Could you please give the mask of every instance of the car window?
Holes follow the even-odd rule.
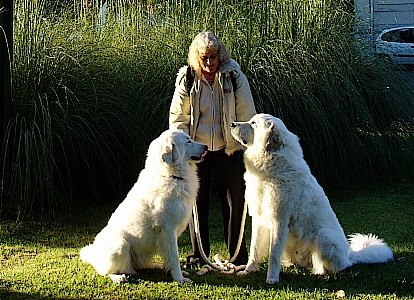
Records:
[[[407,43],[414,43],[414,29],[409,29],[407,35]]]
[[[414,43],[414,34],[413,29],[405,28],[407,29],[400,29],[391,31],[384,34],[381,39],[384,41],[388,42],[407,43]]]
[[[403,30],[399,30],[400,37],[399,38],[399,42],[404,43],[408,43],[410,39],[410,30],[406,29],[401,29]]]
[[[382,40],[388,42],[399,42],[399,39],[400,35],[398,31],[391,31],[386,33],[382,36]]]

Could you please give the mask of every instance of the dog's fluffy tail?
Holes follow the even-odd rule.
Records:
[[[393,253],[386,243],[385,243],[375,235],[370,234],[366,235],[362,234],[355,234],[349,236],[350,249],[350,259],[353,265],[356,264],[384,263],[393,260]]]

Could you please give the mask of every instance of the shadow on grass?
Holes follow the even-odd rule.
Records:
[[[394,261],[384,264],[360,265],[356,265],[337,274],[329,274],[322,276],[313,275],[306,269],[294,267],[288,268],[282,268],[279,284],[271,285],[265,283],[267,269],[262,264],[259,271],[246,277],[239,277],[234,274],[228,275],[217,272],[210,272],[204,275],[200,276],[195,273],[199,270],[190,270],[189,278],[193,280],[193,284],[200,285],[206,284],[210,286],[225,287],[234,287],[247,288],[253,290],[288,290],[299,293],[305,291],[311,293],[317,290],[333,291],[344,290],[348,296],[362,294],[384,295],[412,298],[414,295],[414,279],[412,271],[412,264],[407,263],[414,261],[414,255],[408,252],[403,259],[396,258]],[[138,270],[138,274],[129,278],[129,284],[138,284],[144,281],[157,283],[162,282],[173,282],[172,278],[167,272],[160,270]]]

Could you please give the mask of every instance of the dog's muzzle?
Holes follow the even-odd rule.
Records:
[[[247,146],[247,141],[243,139],[242,134],[241,136],[240,128],[237,123],[238,122],[232,122],[230,125],[231,133],[235,139],[239,141],[243,146]]]
[[[203,151],[199,157],[193,156],[191,156],[191,159],[195,161],[203,161],[205,157],[207,154],[208,146],[204,145],[203,146]]]

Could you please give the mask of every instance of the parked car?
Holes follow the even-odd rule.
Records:
[[[399,27],[395,28],[387,29],[381,32],[378,36],[375,42],[375,53],[386,58],[395,64],[414,64],[414,26],[409,26],[405,27]]]

